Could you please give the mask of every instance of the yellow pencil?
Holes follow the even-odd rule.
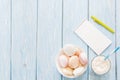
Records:
[[[112,28],[107,25],[100,20],[94,16],[91,16],[92,19],[97,23],[101,25],[109,31],[113,33],[115,32]]]

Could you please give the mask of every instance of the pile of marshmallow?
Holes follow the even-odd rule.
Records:
[[[88,62],[87,57],[84,51],[80,49],[80,48],[70,44],[69,44],[67,45],[66,45],[61,49],[60,54],[58,57],[58,63],[60,67],[61,72],[65,75],[68,76],[77,76],[81,74],[85,69]]]

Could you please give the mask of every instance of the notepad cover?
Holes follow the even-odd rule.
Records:
[[[92,24],[90,24],[92,23],[87,20],[84,20],[80,26],[78,26],[80,27],[76,29],[75,32],[90,48],[94,50],[92,51],[95,51],[96,54],[99,55],[113,42],[109,39],[100,31]]]

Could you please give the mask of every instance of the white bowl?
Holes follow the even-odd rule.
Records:
[[[71,78],[75,78],[81,76],[87,69],[87,63],[86,65],[80,74],[79,74],[75,76],[76,75],[72,76],[65,75],[62,71],[62,69],[60,65],[59,64],[58,57],[63,53],[60,53],[62,49],[61,49],[59,53],[56,57],[56,60],[55,61],[58,72],[64,76],[64,77]],[[81,49],[80,47],[79,49]],[[86,55],[86,54],[85,53],[85,55]]]

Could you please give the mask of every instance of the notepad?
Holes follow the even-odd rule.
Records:
[[[109,39],[100,31],[92,24],[90,24],[92,23],[87,20],[84,20],[80,26],[78,26],[80,27],[76,29],[75,32],[90,48],[98,55],[99,55],[113,42]]]

